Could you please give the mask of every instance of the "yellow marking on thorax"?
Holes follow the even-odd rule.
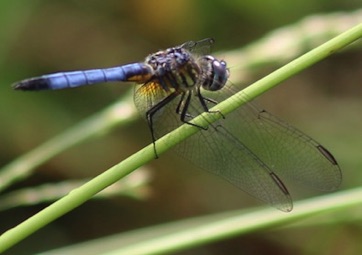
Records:
[[[164,90],[162,86],[157,82],[153,81],[151,81],[141,86],[138,90],[138,92],[144,95],[157,95],[165,94],[163,95],[169,94],[175,91],[176,90],[172,87],[168,87],[170,88],[170,91],[168,91]]]
[[[139,83],[139,84],[144,83],[150,80],[152,76],[152,74],[144,74],[140,75],[135,75],[131,77],[130,77],[126,80],[134,82]]]

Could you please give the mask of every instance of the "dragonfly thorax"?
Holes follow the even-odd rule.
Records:
[[[146,59],[146,63],[152,67],[153,71],[153,79],[156,79],[166,91],[170,90],[182,91],[186,91],[192,89],[198,83],[201,72],[200,68],[194,57],[192,56],[190,52],[185,49],[178,47],[174,48],[170,48],[166,50],[157,52],[155,54],[149,55]]]

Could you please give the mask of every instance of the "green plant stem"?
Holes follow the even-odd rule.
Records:
[[[0,238],[0,252],[4,251],[36,231],[90,199],[94,195],[106,187],[112,184],[139,167],[154,159],[153,145],[149,145],[90,181],[82,186],[74,190],[67,195],[20,224],[4,233]],[[328,56],[358,39],[362,37],[362,25],[361,23],[324,44],[288,64],[262,79],[228,99],[217,105],[217,109],[226,114],[240,106],[248,100],[250,100],[272,88],[281,82]],[[200,130],[190,125],[182,125],[182,126],[158,140],[156,144],[159,155],[182,140],[195,133]],[[202,124],[205,119],[210,120],[207,113],[195,118],[193,122]],[[244,100],[246,94],[248,99]]]
[[[303,200],[295,203],[295,210],[290,213],[285,213],[278,211],[273,208],[253,208],[230,211],[185,219],[162,224],[155,226],[147,227],[97,239],[91,242],[81,243],[42,253],[42,255],[71,254],[75,250],[80,254],[87,254],[88,251],[96,250],[100,253],[110,255],[116,254],[121,255],[163,254],[197,247],[211,242],[216,240],[218,241],[235,236],[270,228],[283,227],[291,228],[315,226],[321,226],[346,223],[362,219],[351,209],[351,214],[357,217],[352,217],[347,213],[340,213],[339,211],[354,207],[362,204],[362,187],[317,197]],[[300,223],[295,221],[307,218],[310,220]],[[328,215],[319,216],[325,213],[330,213]],[[286,225],[290,223],[295,223],[292,225]],[[98,248],[102,246],[101,250]]]
[[[238,210],[188,219],[161,225],[120,234],[117,242],[121,244],[123,240],[134,240],[130,243],[127,243],[120,248],[106,253],[108,255],[119,254],[136,255],[147,254],[158,254],[178,251],[208,243],[214,240],[221,240],[229,237],[263,229],[284,225],[302,219],[328,212],[332,213],[336,211],[362,204],[362,188],[358,188],[327,195],[304,200],[295,203],[295,210],[290,213],[284,213],[271,208],[248,210]],[[336,218],[336,222],[340,219]]]
[[[325,58],[343,48],[347,45],[361,38],[362,36],[362,23],[347,31],[305,54],[261,79],[223,102],[217,105],[217,108],[221,110],[225,115],[239,106],[238,98],[246,96],[250,99],[253,99],[269,90],[280,83],[300,72]],[[229,103],[235,101],[235,105]]]

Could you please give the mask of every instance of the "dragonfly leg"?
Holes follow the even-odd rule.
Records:
[[[198,87],[197,92],[197,96],[199,99],[200,103],[203,108],[205,112],[214,113],[218,113],[223,117],[221,118],[225,119],[225,116],[218,110],[214,111],[210,111],[209,108],[206,103],[207,102],[211,103],[215,105],[219,103],[215,100],[211,98],[205,97],[202,94],[200,90],[200,87]]]
[[[180,100],[178,105],[176,109],[176,113],[180,115],[180,120],[184,123],[197,127],[201,129],[206,130],[209,128],[207,127],[205,127],[192,123],[185,119],[188,118],[192,118],[196,117],[187,112],[188,111],[190,104],[192,93],[193,92],[189,91],[184,93],[183,93]]]
[[[178,92],[174,92],[169,95],[155,105],[146,112],[146,119],[151,132],[152,141],[154,146],[154,151],[156,160],[158,157],[158,156],[155,143],[156,141],[155,132],[154,134],[153,118],[154,114],[155,114],[166,105],[171,102],[174,98],[178,96],[179,94]]]

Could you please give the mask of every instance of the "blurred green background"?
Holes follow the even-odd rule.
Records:
[[[163,0],[153,1],[142,0],[130,1],[0,1],[0,120],[0,155],[1,165],[5,165],[12,160],[117,100],[130,87],[123,84],[109,84],[56,92],[26,93],[14,91],[10,88],[11,83],[25,78],[58,71],[108,67],[143,60],[149,53],[188,41],[211,37],[216,39],[215,51],[226,51],[240,48],[258,39],[274,29],[295,23],[310,15],[354,10],[362,6],[359,0],[298,0],[291,2],[286,0],[252,1]],[[18,245],[10,254],[28,254],[128,230],[198,215],[257,205],[254,200],[222,180],[196,169],[172,153],[168,153],[150,164],[153,180],[150,185],[148,198],[142,201],[124,197],[89,202],[41,230]],[[362,54],[360,50],[350,50],[333,56],[297,76],[260,98],[260,105],[296,126],[322,143],[332,151],[342,167],[344,178],[342,189],[361,185],[362,150],[361,83]],[[298,254],[356,254],[362,251],[360,240],[362,233],[361,225],[342,224],[324,227],[309,227],[258,233],[220,242],[178,254]],[[150,143],[149,129],[142,119],[130,125],[117,129],[106,136],[86,142],[63,153],[37,169],[33,176],[8,190],[64,180],[94,176]],[[34,214],[47,204],[15,208],[1,213],[0,233]],[[249,77],[251,82],[279,66],[271,66],[253,77]]]

